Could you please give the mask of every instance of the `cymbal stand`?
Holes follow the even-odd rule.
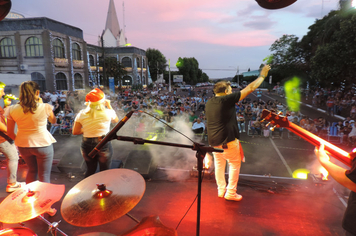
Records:
[[[197,213],[196,232],[196,236],[200,236],[200,225],[201,203],[201,192],[202,178],[203,164],[203,160],[207,152],[222,152],[225,150],[215,148],[199,143],[194,143],[194,145],[189,145],[174,143],[157,141],[142,139],[142,138],[123,136],[118,136],[115,134],[112,139],[116,139],[120,141],[129,141],[134,143],[135,144],[142,144],[140,145],[147,143],[159,145],[178,147],[185,148],[189,148],[195,151],[197,151],[196,155],[197,159],[198,178],[198,182],[197,205]]]
[[[140,221],[130,214],[128,213],[126,213],[127,216],[137,223],[140,223]]]
[[[53,223],[50,222],[41,215],[40,214],[37,218],[41,220],[46,223],[49,227],[47,233],[50,232],[51,232],[52,236],[57,236],[57,231],[64,236],[69,236],[66,234],[58,228],[58,226],[61,221],[57,222],[53,222]]]

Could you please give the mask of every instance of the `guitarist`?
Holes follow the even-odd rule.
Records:
[[[17,183],[17,176],[18,162],[19,158],[17,150],[14,143],[9,141],[5,138],[7,134],[7,129],[5,117],[3,108],[0,106],[0,132],[2,132],[3,133],[5,137],[0,136],[0,152],[2,152],[5,156],[7,160],[7,183],[6,192],[10,193],[16,190],[21,188],[21,183]],[[6,85],[2,82],[0,80],[0,98],[1,98],[6,95],[5,94],[4,90]],[[10,99],[4,99],[4,103],[5,107],[10,104],[8,104]]]
[[[319,160],[321,164],[338,183],[351,190],[349,197],[348,203],[343,219],[342,223],[342,227],[346,230],[345,236],[356,236],[356,226],[355,222],[356,216],[356,157],[355,159],[356,153],[351,153],[352,162],[352,166],[350,170],[345,169],[331,162],[329,157],[324,149],[324,145],[321,145],[319,149],[315,148],[315,153]]]

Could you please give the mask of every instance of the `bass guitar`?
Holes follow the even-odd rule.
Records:
[[[289,121],[286,116],[283,116],[275,113],[275,112],[264,109],[262,112],[262,119],[270,122],[267,124],[274,127],[280,128],[284,127],[315,146],[319,148],[323,143],[326,151],[332,156],[340,161],[346,165],[350,167],[352,166],[352,161],[356,154],[354,151],[349,153],[336,146],[314,134]]]

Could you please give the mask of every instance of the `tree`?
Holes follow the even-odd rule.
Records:
[[[164,74],[164,73],[166,70],[167,65],[167,61],[163,54],[159,51],[160,50],[148,48],[146,51],[146,55],[148,62],[150,73],[153,81],[156,81],[157,79],[157,75],[160,74]]]
[[[209,82],[209,77],[204,71],[201,76],[201,82]]]
[[[125,75],[127,75],[127,72],[123,66],[118,60],[117,62],[117,58],[113,57],[107,57],[104,62],[105,64],[104,69],[105,67],[105,73],[107,78],[105,78],[105,83],[108,87],[108,78],[110,77],[114,77],[114,81],[115,85],[119,85],[119,86],[121,90],[122,80]]]
[[[327,36],[327,40],[319,44],[311,60],[312,78],[317,81],[322,85],[330,85],[341,81],[346,80],[346,84],[352,84],[354,81],[354,77],[356,73],[356,50],[355,46],[356,42],[356,14],[354,10],[346,13],[339,11],[336,17],[334,13],[325,23],[329,25],[329,31]],[[330,27],[331,24],[334,27]]]
[[[180,56],[176,65],[178,69],[180,74],[183,75],[184,81],[188,83],[189,84],[195,84],[199,82],[204,82],[208,77],[205,73],[204,74],[200,68],[199,70],[199,64],[197,60],[193,57],[194,58],[182,58]]]
[[[273,82],[280,82],[283,80],[292,76],[297,76],[301,78],[308,78],[309,65],[306,60],[306,54],[305,50],[301,47],[301,43],[299,40],[299,38],[294,35],[284,35],[279,39],[277,40],[271,45],[270,50],[274,53],[264,59],[271,64],[272,69],[269,74],[273,76]]]

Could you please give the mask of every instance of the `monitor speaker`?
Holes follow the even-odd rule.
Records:
[[[156,166],[154,162],[150,152],[146,150],[134,150],[129,153],[127,158],[124,164],[124,168],[133,170],[138,172],[139,173],[146,179],[152,178],[153,175],[157,167]]]
[[[57,165],[57,167],[61,172],[68,173],[77,173],[82,172],[83,174],[86,170],[86,165],[84,159],[81,154],[80,150],[80,146],[74,145],[66,148],[66,150],[64,154],[60,160]]]

